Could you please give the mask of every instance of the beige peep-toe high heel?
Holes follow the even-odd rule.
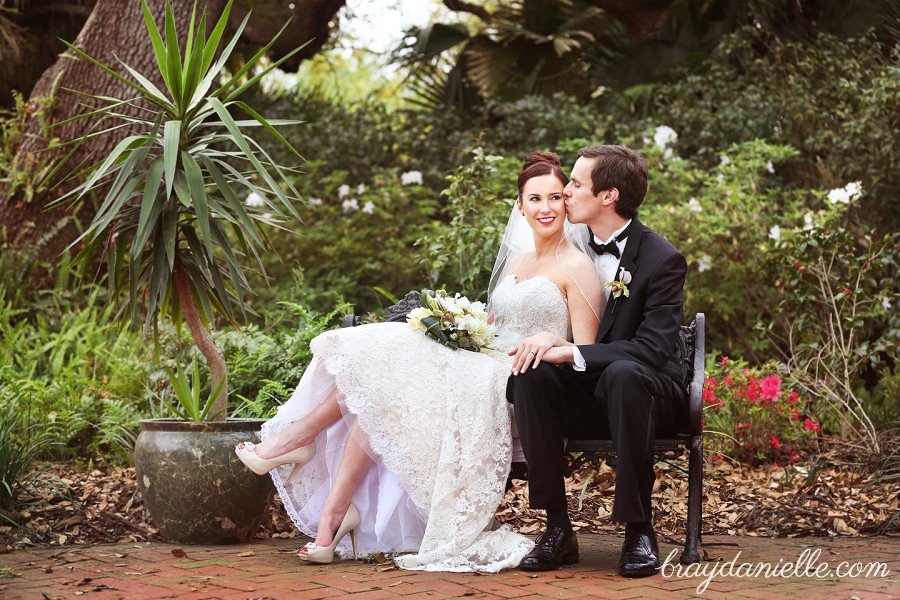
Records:
[[[329,564],[333,561],[335,550],[338,544],[345,535],[349,533],[351,538],[353,555],[353,559],[357,560],[357,529],[360,523],[360,514],[354,505],[350,504],[346,513],[341,523],[334,536],[332,543],[328,546],[318,546],[313,542],[309,542],[299,551],[298,555],[300,559],[306,562],[318,564]]]
[[[245,466],[258,475],[264,475],[276,467],[286,464],[295,464],[294,468],[286,479],[285,484],[289,483],[293,476],[315,456],[315,442],[305,445],[270,459],[265,459],[258,456],[255,451],[255,445],[250,442],[242,442],[235,447],[235,453]]]

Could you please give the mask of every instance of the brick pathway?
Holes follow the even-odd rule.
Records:
[[[0,599],[48,599],[86,597],[92,600],[178,598],[204,599],[315,598],[351,596],[355,599],[410,597],[529,598],[697,598],[697,587],[705,578],[670,573],[640,580],[623,579],[615,574],[617,554],[622,538],[609,535],[580,535],[582,563],[554,572],[536,574],[510,570],[494,575],[408,572],[363,562],[341,561],[329,566],[302,565],[294,555],[305,540],[261,540],[242,546],[178,546],[160,543],[99,545],[86,547],[46,548],[0,555]],[[884,563],[891,572],[886,576],[795,576],[749,577],[715,576],[701,597],[750,599],[811,598],[818,600],[900,598],[900,537],[775,539],[748,537],[706,536],[706,551],[719,562],[701,562],[704,568],[725,567],[735,557],[734,570],[744,563],[777,565],[797,561],[802,553],[822,552],[809,568],[837,568],[841,562]],[[663,543],[661,551],[664,558],[675,546]]]

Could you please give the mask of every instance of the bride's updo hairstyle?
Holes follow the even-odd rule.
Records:
[[[521,198],[524,186],[528,180],[535,177],[552,174],[561,182],[565,185],[570,181],[562,169],[559,157],[555,154],[551,152],[546,152],[532,151],[525,159],[517,181],[519,196],[520,200]]]

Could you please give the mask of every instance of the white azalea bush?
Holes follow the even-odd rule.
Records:
[[[421,294],[421,307],[415,309],[408,314],[407,321],[413,330],[421,331],[441,344],[453,349],[463,349],[477,352],[494,341],[496,334],[494,325],[488,323],[488,317],[484,303],[477,301],[471,302],[467,297],[456,294],[450,297],[445,290],[423,290]]]

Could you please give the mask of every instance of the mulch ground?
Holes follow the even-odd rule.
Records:
[[[844,457],[839,449],[831,449],[809,465],[785,468],[772,465],[749,466],[723,462],[705,464],[702,533],[777,537],[790,536],[859,536],[900,532],[900,481],[878,481],[878,472]],[[137,487],[133,468],[115,467],[79,468],[71,464],[41,465],[23,493],[18,510],[0,513],[0,552],[49,545],[67,546],[99,543],[161,540],[158,530],[145,511]],[[622,531],[622,526],[609,522],[615,488],[615,472],[605,464],[581,466],[568,481],[571,513],[577,530],[593,533]],[[672,465],[661,463],[653,498],[657,531],[671,542],[683,536],[687,509],[687,479],[680,469],[686,470],[686,462],[677,461]],[[510,523],[524,534],[535,534],[543,527],[541,514],[527,509],[528,493],[526,482],[515,479],[497,513],[498,521]],[[282,508],[277,496],[257,537],[289,538],[299,536]]]

